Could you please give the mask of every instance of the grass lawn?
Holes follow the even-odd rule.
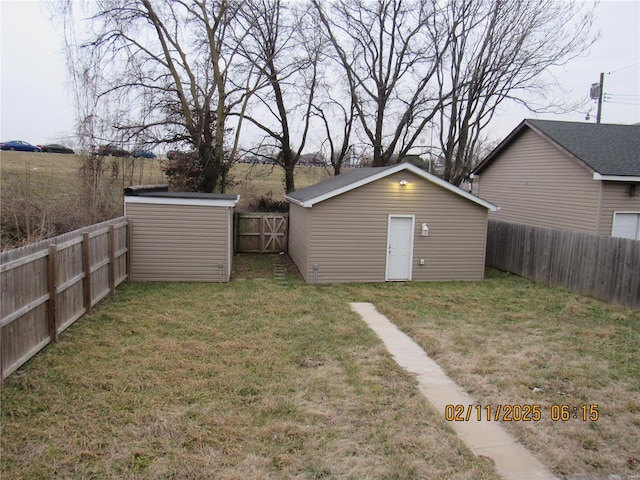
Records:
[[[362,286],[353,289],[362,301],[371,301],[402,330],[414,339],[460,385],[483,407],[490,406],[494,412],[497,405],[539,405],[542,419],[538,422],[504,421],[502,425],[557,475],[582,474],[621,474],[640,479],[640,312],[549,287],[496,271],[489,271],[488,279],[481,283],[448,283]],[[582,421],[582,405],[597,405],[598,421]],[[569,419],[553,421],[553,405],[569,405]]]
[[[273,256],[236,256],[233,277],[246,279],[226,284],[135,283],[118,288],[118,293],[60,335],[60,343],[46,348],[6,381],[2,391],[1,478],[247,478],[496,479],[490,460],[475,457],[451,431],[441,412],[433,410],[419,393],[414,380],[397,366],[365,323],[349,309],[348,301],[370,301],[413,338],[481,404],[541,404],[544,408],[541,422],[503,422],[506,427],[555,473],[619,473],[632,477],[640,472],[640,313],[491,271],[485,282],[304,285],[289,267],[285,286],[272,279]],[[598,421],[550,422],[548,407],[553,404],[598,404]]]

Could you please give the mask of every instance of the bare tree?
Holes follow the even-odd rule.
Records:
[[[335,52],[335,56],[345,73],[360,127],[373,148],[373,166],[388,165],[394,156],[404,157],[413,145],[424,128],[433,119],[446,96],[439,95],[431,83],[438,70],[442,53],[447,43],[446,31],[439,24],[437,0],[338,0],[328,3],[311,0],[325,28],[326,33]]]
[[[249,0],[243,3],[241,20],[248,35],[241,48],[245,60],[259,71],[265,80],[266,88],[256,91],[252,107],[244,117],[264,133],[266,143],[280,152],[272,160],[284,169],[286,193],[294,191],[294,170],[307,139],[313,102],[318,84],[320,72],[321,43],[311,17],[305,14],[305,6],[300,7],[277,0]],[[293,148],[294,136],[298,143],[298,148]],[[296,126],[301,124],[302,128],[298,134]]]
[[[92,130],[96,119],[108,124],[109,132],[101,135],[106,141],[118,136],[124,142],[140,142],[188,145],[195,151],[194,158],[202,172],[198,184],[201,191],[225,191],[229,169],[235,157],[237,137],[230,151],[225,151],[225,139],[230,128],[227,122],[232,111],[241,107],[251,93],[244,82],[234,83],[231,77],[237,54],[237,42],[227,42],[229,38],[238,39],[240,35],[233,31],[238,4],[222,0],[159,1],[141,0],[106,0],[88,5],[97,9],[89,14],[89,31],[80,33],[67,28],[69,58],[77,91],[89,86],[90,95],[80,94],[78,100],[85,103],[79,123]],[[69,0],[61,8],[69,21],[66,26],[73,25],[73,2]]]
[[[449,0],[441,14],[450,31],[447,54],[439,65],[437,77],[441,96],[451,96],[439,113],[439,139],[444,159],[444,179],[458,186],[468,175],[477,157],[481,135],[493,117],[498,106],[506,100],[514,100],[533,109],[535,100],[542,99],[545,108],[559,106],[546,96],[548,84],[543,79],[543,75],[550,67],[563,64],[585,51],[595,39],[590,34],[592,11],[581,12],[582,7],[576,3],[551,0],[488,1],[466,0]]]
[[[313,104],[313,115],[321,120],[326,137],[323,143],[328,145],[330,162],[334,170],[334,175],[339,175],[343,165],[353,153],[352,151],[353,147],[351,143],[352,134],[355,118],[355,105],[351,96],[347,95],[346,99],[341,100],[334,98],[335,94],[331,91],[336,89],[332,85],[324,84],[322,88],[325,92],[321,99]]]

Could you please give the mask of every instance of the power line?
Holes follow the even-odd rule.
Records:
[[[610,75],[635,66],[640,65],[640,62],[636,62],[636,63],[629,65],[613,71],[607,72],[608,75]]]

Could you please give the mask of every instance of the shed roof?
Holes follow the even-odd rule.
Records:
[[[529,129],[546,139],[568,155],[575,159],[592,173],[596,179],[627,180],[619,177],[628,177],[632,181],[640,181],[640,125],[600,124],[589,123],[526,119],[503,140],[474,170],[474,174],[479,174],[493,162],[500,155],[502,151],[514,142],[525,130]]]
[[[167,204],[182,205],[198,205],[221,206],[235,206],[239,200],[239,195],[235,194],[221,194],[194,192],[168,192],[168,185],[152,185],[148,186],[137,186],[125,188],[125,203]]]
[[[285,200],[309,208],[316,204],[377,180],[399,172],[407,170],[424,179],[492,211],[496,211],[497,207],[489,202],[473,195],[409,163],[403,163],[386,167],[358,168],[330,178],[292,193],[285,196]]]

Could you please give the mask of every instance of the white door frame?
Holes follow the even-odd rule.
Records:
[[[389,214],[388,219],[386,254],[385,281],[410,281],[412,278],[413,256],[415,231],[415,215]],[[408,278],[404,279],[393,279],[389,278],[389,263],[391,251],[391,223],[393,218],[407,218],[411,219],[410,239],[409,250]]]

